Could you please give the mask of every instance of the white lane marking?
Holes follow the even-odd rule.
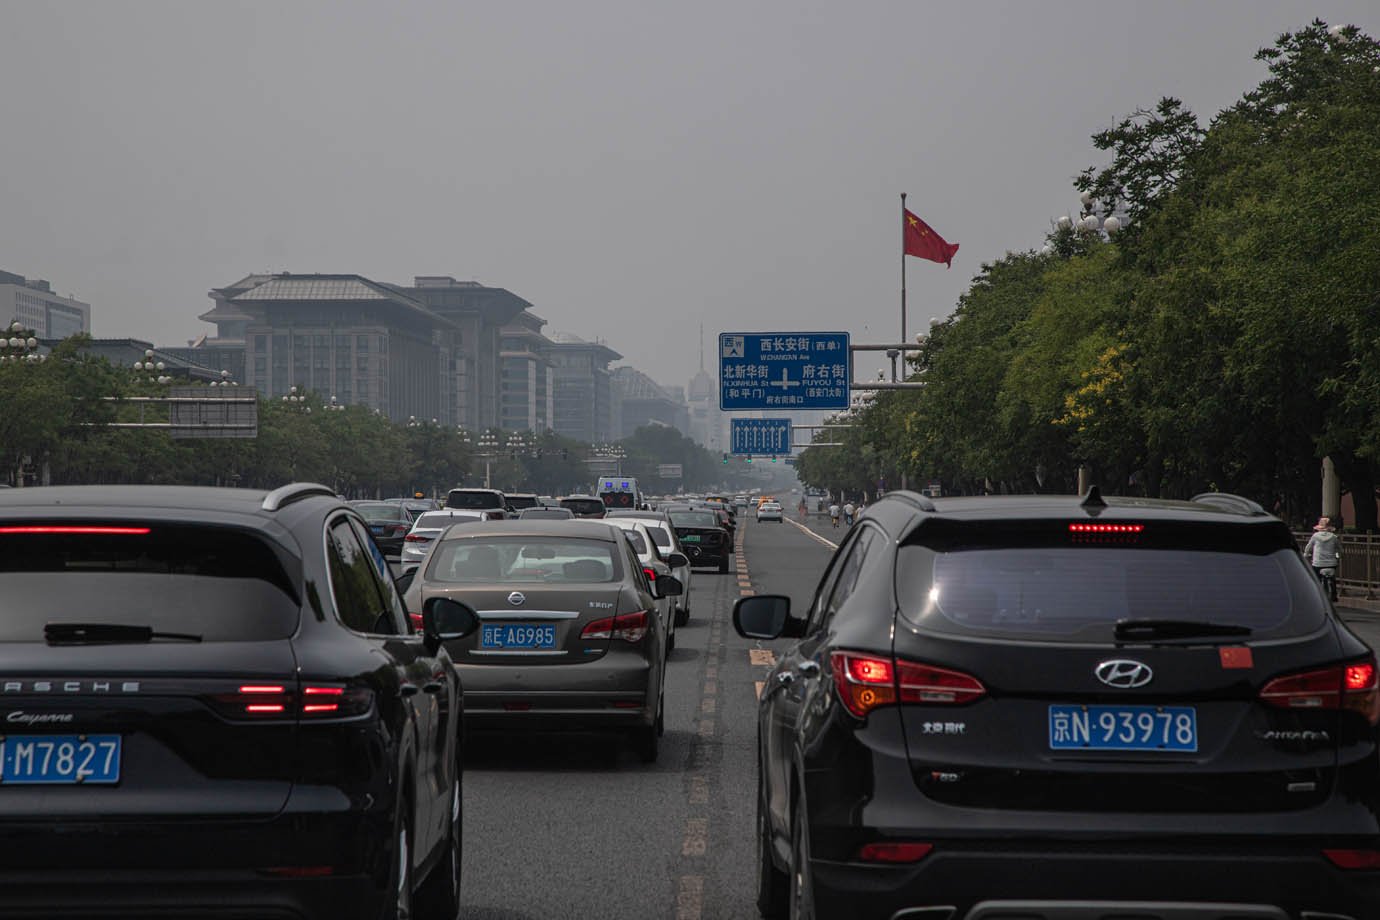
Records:
[[[786,521],[791,524],[815,540],[833,549],[837,549],[839,545],[826,539],[807,527],[792,520]]]

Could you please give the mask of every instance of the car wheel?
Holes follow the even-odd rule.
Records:
[[[767,920],[785,920],[789,906],[790,877],[775,866],[770,828],[761,772],[762,767],[759,761],[759,777],[757,803],[757,840],[758,844],[757,897],[756,902],[761,916]]]
[[[443,845],[445,852],[417,891],[416,906],[416,917],[420,920],[457,920],[460,910],[462,851],[462,791],[458,764],[457,773],[452,789],[450,805],[450,819],[447,839]]]
[[[633,734],[633,746],[636,753],[643,763],[655,763],[659,754],[659,742],[664,729],[664,693],[659,699],[657,716],[653,725],[637,728]]]
[[[721,575],[729,572],[729,563],[727,557],[722,557],[719,562],[718,570]]]
[[[790,887],[790,905],[789,916],[790,920],[815,920],[813,889],[813,882],[810,869],[809,838],[807,827],[807,818],[797,798],[792,821],[792,849]]]
[[[690,614],[688,608],[677,607],[674,616],[675,624],[678,628],[684,626],[688,623]]]

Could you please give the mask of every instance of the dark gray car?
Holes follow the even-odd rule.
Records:
[[[450,529],[434,547],[405,594],[409,610],[418,610],[432,597],[451,597],[477,610],[482,628],[447,647],[463,676],[467,730],[612,731],[627,735],[644,761],[655,761],[662,729],[667,629],[655,612],[658,597],[678,594],[682,585],[668,575],[651,584],[621,530],[595,521],[554,521],[529,519]]]

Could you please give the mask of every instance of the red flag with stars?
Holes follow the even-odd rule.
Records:
[[[907,209],[904,212],[904,227],[903,232],[904,254],[943,263],[950,268],[952,259],[959,249],[959,243],[948,243],[936,233],[921,219]]]

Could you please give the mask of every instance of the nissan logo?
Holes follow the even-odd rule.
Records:
[[[1153,679],[1153,671],[1149,666],[1135,660],[1123,659],[1115,659],[1102,662],[1095,668],[1095,675],[1100,681],[1109,686],[1122,689],[1131,689],[1145,686]]]
[[[508,595],[507,600],[512,606],[521,606],[525,601],[525,595],[518,591],[514,591]]]

